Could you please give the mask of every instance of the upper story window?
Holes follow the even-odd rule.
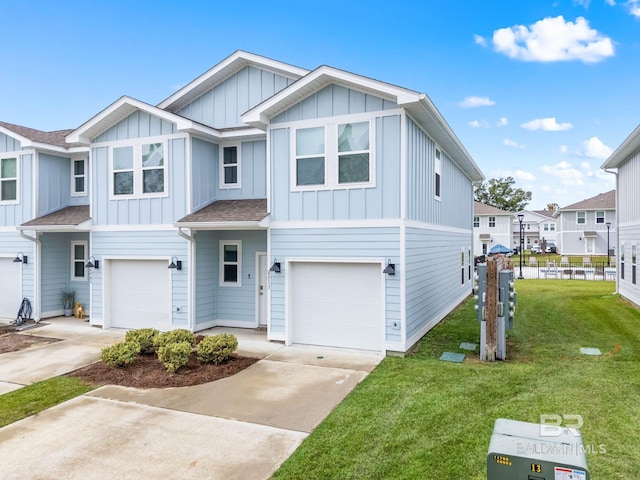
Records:
[[[496,217],[494,216],[489,216],[488,219],[489,227],[495,227],[496,223]]]
[[[225,286],[241,286],[242,272],[242,241],[220,241],[220,285]]]
[[[527,224],[526,227],[527,230],[530,230],[530,224]]]
[[[0,159],[0,201],[5,202],[17,201],[17,190],[18,164],[17,157],[13,157],[11,158],[4,158]]]
[[[605,212],[603,211],[596,211],[596,224],[604,224],[605,222]]]
[[[581,212],[577,212],[577,224],[585,224],[586,222],[586,212],[584,211],[579,211]]]
[[[473,219],[473,224],[474,228],[478,228],[480,225],[480,220],[479,216],[474,216]]]
[[[370,121],[364,121],[296,129],[294,142],[295,162],[292,169],[295,173],[292,177],[292,189],[297,190],[359,186],[373,186],[373,162],[371,146],[372,140]]]
[[[551,223],[553,224],[549,224],[549,230],[551,231],[555,231],[555,224]]]
[[[237,144],[232,146],[222,146],[222,161],[220,164],[220,188],[237,188],[241,187],[240,178],[241,178],[240,169],[240,148]]]
[[[543,229],[545,231],[549,231],[549,224],[544,224]]]
[[[164,145],[161,141],[157,143],[143,143],[135,145],[116,147],[112,148],[112,193],[113,197],[126,196],[155,196],[166,193],[165,179],[166,175],[166,166],[164,150]]]
[[[72,190],[71,192],[72,196],[86,195],[86,159],[72,159]]]
[[[71,273],[72,271],[71,280],[74,281],[82,281],[87,279],[86,268],[88,244],[84,241],[77,241],[75,242],[71,242]]]
[[[441,152],[438,148],[435,151],[435,157],[434,174],[435,172],[434,180],[435,182],[434,187],[435,195],[436,199],[440,199],[441,195]]]

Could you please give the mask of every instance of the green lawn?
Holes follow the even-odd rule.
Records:
[[[479,343],[479,328],[471,299],[426,336],[413,354],[405,358],[386,358],[306,440],[273,477],[280,479],[320,478],[325,479],[485,479],[487,450],[495,419],[504,418],[538,423],[541,414],[579,414],[585,419],[581,430],[584,445],[597,451],[586,456],[593,479],[637,479],[640,462],[640,430],[637,426],[640,415],[640,311],[613,294],[614,282],[546,280],[521,280],[516,283],[518,298],[514,329],[509,335],[509,359],[501,363],[480,363],[477,354],[468,356],[461,365],[437,360],[443,351],[462,352],[457,346],[463,341]],[[597,347],[604,353],[601,357],[580,355],[580,347]]]

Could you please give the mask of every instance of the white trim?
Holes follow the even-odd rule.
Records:
[[[224,287],[231,287],[233,288],[242,287],[242,266],[243,262],[242,253],[242,240],[219,240],[219,286]],[[225,264],[237,265],[237,282],[224,282],[224,270]],[[224,247],[228,245],[233,245],[237,246],[237,262],[224,262]]]
[[[345,228],[398,228],[403,225],[409,228],[461,234],[468,234],[473,235],[473,229],[468,229],[428,223],[412,220],[390,219],[366,219],[364,220],[332,220],[310,221],[271,221],[269,224],[269,229],[322,229]]]
[[[89,257],[88,252],[88,241],[82,240],[75,240],[70,242],[71,256],[70,254],[71,272],[71,282],[87,282],[89,279],[89,273],[88,268],[84,266],[87,262]],[[84,275],[83,277],[75,277],[75,263],[82,260]],[[80,259],[75,259],[75,246],[77,246],[80,245],[84,247],[84,258]]]
[[[242,188],[242,153],[241,142],[233,143],[220,143],[219,146],[219,189],[222,190],[238,189]],[[236,161],[235,165],[236,171],[236,183],[225,183],[225,168],[228,167],[234,166],[234,164],[224,164],[224,150],[228,148],[236,148]]]
[[[128,224],[126,225],[95,225],[91,227],[91,231],[96,232],[144,232],[167,231],[175,231],[175,227],[170,224],[156,224],[142,225]]]
[[[21,182],[21,172],[22,154],[4,153],[3,151],[0,155],[0,168],[2,160],[15,159],[16,167],[16,174],[15,178],[16,186],[16,198],[12,200],[2,200],[0,196],[0,205],[14,205],[20,203],[20,196],[21,190],[20,186]],[[10,181],[14,179],[14,177],[7,177],[6,181]],[[0,193],[1,191],[1,184],[4,179],[0,178]]]
[[[260,320],[260,310],[259,306],[260,302],[260,257],[264,256],[267,261],[265,274],[266,280],[263,295],[266,295],[267,302],[265,307],[266,309],[266,321],[265,325],[269,324],[269,282],[269,258],[266,251],[257,251],[255,254],[255,328],[260,326],[259,318]]]

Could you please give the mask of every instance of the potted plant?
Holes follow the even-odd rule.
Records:
[[[64,316],[71,316],[72,314],[75,297],[75,291],[62,291],[60,297],[60,303],[62,308],[64,312]]]

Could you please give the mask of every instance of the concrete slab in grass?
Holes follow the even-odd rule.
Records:
[[[598,356],[602,355],[601,351],[597,348],[593,348],[581,347],[580,350],[581,354],[586,355],[594,356]]]
[[[460,348],[465,350],[474,351],[476,350],[477,346],[477,344],[473,343],[463,342],[460,344]]]
[[[444,352],[439,359],[442,361],[446,361],[450,362],[459,363],[463,362],[464,358],[465,358],[465,354],[461,353],[449,352]]]

